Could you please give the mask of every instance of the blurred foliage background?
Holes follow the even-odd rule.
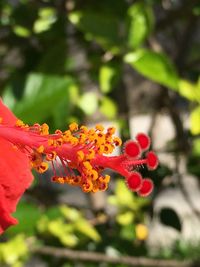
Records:
[[[47,122],[52,130],[59,128],[63,129],[73,121],[90,125],[102,121],[116,124],[123,140],[133,137],[132,132],[145,128],[145,123],[141,121],[138,128],[132,129],[131,119],[140,115],[151,116],[153,121],[147,132],[152,136],[154,149],[159,153],[169,153],[172,157],[172,167],[162,161],[158,170],[153,173],[156,187],[151,197],[144,200],[129,192],[124,183],[112,173],[113,181],[107,193],[83,196],[81,191],[72,188],[50,185],[50,174],[38,177],[19,205],[15,215],[20,221],[19,225],[8,230],[0,239],[0,258],[1,266],[19,267],[24,266],[48,266],[52,267],[89,266],[113,266],[111,263],[92,263],[33,252],[30,248],[47,246],[92,252],[98,251],[104,253],[106,257],[119,256],[152,257],[148,241],[156,196],[168,187],[181,188],[182,184],[180,177],[181,173],[193,174],[199,183],[200,171],[200,52],[200,3],[196,0],[105,0],[98,1],[85,0],[0,0],[0,93],[4,101],[18,117],[28,123]],[[153,255],[158,258],[195,260],[199,258],[199,243],[186,242],[180,238],[171,246],[162,248]],[[164,138],[159,126],[155,127],[155,118],[160,114],[167,114],[173,126],[175,135],[160,149],[156,142]],[[169,213],[167,225],[173,228],[173,216]],[[168,124],[164,124],[164,131],[168,136]],[[116,266],[128,266],[119,262]],[[199,217],[199,212],[193,209]]]

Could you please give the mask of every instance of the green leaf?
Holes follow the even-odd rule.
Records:
[[[121,229],[120,233],[120,237],[123,239],[128,240],[132,242],[134,241],[132,240],[134,240],[136,236],[135,235],[135,231],[134,226],[131,222],[131,224],[123,226]]]
[[[58,104],[65,98],[66,100],[66,110],[68,106],[68,102],[69,98],[67,96],[71,86],[74,84],[73,80],[69,77],[65,76],[49,75],[45,75],[37,73],[28,75],[26,82],[24,90],[24,94],[21,100],[17,102],[13,109],[14,113],[23,120],[29,123],[42,122],[51,115],[52,115]]]
[[[116,218],[118,223],[122,225],[128,225],[132,223],[134,218],[134,215],[132,211],[128,211],[118,214]]]
[[[67,223],[62,219],[64,218],[59,217],[54,220],[49,220],[47,216],[45,215],[41,217],[37,224],[37,228],[40,234],[46,236],[52,236],[58,239],[63,245],[71,247],[75,246],[77,244],[78,240],[77,236],[74,233],[74,227],[71,223]]]
[[[134,204],[134,199],[133,195],[130,190],[129,190],[124,182],[125,181],[119,180],[118,180],[116,184],[115,194],[117,201],[120,206],[132,207],[133,202]]]
[[[174,65],[166,55],[162,53],[158,53],[150,50],[144,49],[138,49],[136,52],[128,53],[125,57],[124,59],[126,63],[130,64],[133,68],[146,77],[152,80],[168,87],[172,89],[178,89],[178,78]]]
[[[128,10],[128,18],[129,22],[128,35],[128,43],[129,47],[134,49],[141,45],[142,43],[148,36],[152,31],[154,26],[154,18],[152,8],[146,4],[138,2],[138,3],[133,4]]]
[[[98,242],[102,239],[101,238],[99,234],[95,228],[95,227],[90,224],[86,219],[82,218],[82,219],[77,220],[74,226],[76,230],[93,240],[97,242]]]
[[[99,108],[100,112],[104,115],[109,119],[112,119],[116,117],[117,113],[117,107],[115,103],[111,98],[107,97],[104,96],[101,100],[100,102],[100,106]]]
[[[63,39],[57,40],[55,46],[49,46],[47,50],[43,53],[39,63],[38,65],[37,72],[46,73],[50,74],[48,73],[56,74],[63,73],[65,72],[66,58],[66,41],[63,37]]]
[[[70,224],[67,224],[60,218],[49,222],[48,225],[48,229],[49,233],[58,238],[62,244],[67,246],[72,247],[76,245],[78,241],[77,237],[76,236],[73,232],[74,231],[74,227]]]
[[[18,224],[14,227],[9,228],[7,231],[7,233],[9,236],[13,236],[13,234],[24,233],[29,236],[29,235],[33,235],[35,232],[37,222],[42,215],[42,213],[39,208],[35,205],[30,203],[22,202],[20,202],[15,213],[14,212],[14,217],[16,217],[21,223]]]
[[[77,210],[77,209],[70,207],[66,205],[65,206],[61,206],[60,209],[61,212],[66,219],[72,222],[74,222],[80,219],[81,218],[81,214],[80,211]]]
[[[192,83],[186,80],[180,80],[179,85],[179,94],[184,97],[191,101],[200,101],[200,91],[198,87],[198,85]]]
[[[13,93],[12,87],[10,86],[6,86],[5,90],[3,91],[2,98],[4,103],[11,109],[13,109],[15,105],[17,100],[16,99]]]
[[[17,35],[21,37],[24,37],[25,38],[30,36],[31,34],[30,30],[29,29],[19,25],[15,25],[13,28],[13,32]]]
[[[60,210],[66,219],[70,221],[72,226],[74,227],[74,230],[79,232],[83,234],[91,239],[95,241],[100,241],[100,236],[97,231],[83,216],[80,211],[76,209],[65,205],[60,208]]]
[[[199,138],[193,141],[193,153],[194,155],[199,157],[200,155],[200,138]]]
[[[104,64],[106,65],[102,65],[99,71],[99,82],[101,91],[105,94],[109,93],[113,88],[119,80],[120,75],[120,71],[118,66],[109,64]]]
[[[119,47],[122,43],[123,42],[122,38],[119,33],[119,23],[118,18],[110,14],[109,15],[105,14],[101,14],[100,12],[91,11],[87,10],[89,11],[78,11],[70,13],[68,18],[71,22],[72,23],[78,27],[79,29],[85,33],[85,38],[90,41],[94,40],[98,43],[104,48],[106,49],[110,49],[113,53],[117,53],[121,51]]]
[[[78,105],[85,113],[85,114],[90,115],[91,115],[97,110],[98,106],[98,101],[97,94],[93,92],[87,92],[85,93],[81,96],[79,100]]]
[[[56,17],[55,10],[54,8],[49,8],[50,7],[46,8],[41,8],[39,11],[39,17],[35,22],[33,27],[33,31],[36,33],[40,33],[49,30],[52,24],[56,21]]]
[[[0,246],[0,263],[4,264],[2,265],[6,264],[6,266],[24,266],[23,261],[26,260],[28,252],[28,249],[27,244],[26,244],[24,235],[18,235],[16,236],[5,243],[1,243]]]
[[[200,134],[200,106],[199,106],[195,108],[191,113],[190,119],[191,121],[191,132],[193,135],[197,135]]]

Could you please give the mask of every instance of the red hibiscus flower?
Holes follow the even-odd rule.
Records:
[[[4,138],[0,137],[0,234],[8,227],[17,223],[17,220],[10,215],[16,210],[16,206],[20,198],[24,192],[30,185],[33,179],[33,177],[30,168],[29,159],[25,153],[15,147],[14,145]],[[15,116],[11,112],[0,100],[0,116],[2,120],[2,125],[14,126],[17,120]]]
[[[0,100],[0,148],[1,146],[0,170],[0,234],[9,226],[17,223],[17,220],[10,215],[15,211],[17,203],[24,192],[30,185],[33,178],[30,169],[33,168],[40,173],[46,172],[50,164],[54,174],[52,181],[58,183],[65,184],[65,183],[80,187],[85,192],[94,192],[106,190],[110,179],[110,175],[105,175],[103,171],[107,168],[109,168],[124,176],[128,187],[142,196],[146,196],[150,194],[153,188],[153,182],[148,178],[144,178],[136,170],[139,165],[146,165],[148,169],[152,170],[156,168],[158,164],[158,159],[154,152],[150,151],[143,157],[144,152],[150,148],[150,138],[146,135],[142,133],[138,134],[135,141],[131,140],[125,143],[123,153],[118,156],[107,156],[113,152],[115,146],[120,146],[121,142],[120,138],[114,136],[115,128],[111,127],[105,130],[103,126],[98,125],[93,129],[89,129],[85,126],[80,127],[75,123],[70,124],[68,130],[64,131],[56,130],[54,134],[49,134],[48,124],[36,124],[30,126],[17,119],[7,107]],[[59,175],[56,174],[59,168]]]

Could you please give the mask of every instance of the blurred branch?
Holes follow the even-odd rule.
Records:
[[[48,247],[50,246],[44,246],[33,250],[34,253],[42,254],[43,255],[47,255],[60,258],[66,258],[70,260],[80,261],[93,262],[100,262],[116,264],[126,264],[130,266],[136,266],[138,267],[142,266],[149,267],[156,267],[154,266],[163,267],[193,267],[195,266],[193,262],[191,261],[187,261],[167,260],[151,259],[139,257],[120,256],[118,257],[109,256],[102,253],[83,251],[77,251],[64,248]]]

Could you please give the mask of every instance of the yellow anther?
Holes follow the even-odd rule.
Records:
[[[107,133],[111,135],[112,135],[116,132],[116,128],[114,127],[110,127],[107,129]]]
[[[85,134],[81,133],[79,136],[79,144],[81,144],[85,143],[85,142],[87,138]]]
[[[102,155],[104,152],[104,145],[100,145],[98,148],[97,153],[98,151],[98,154]]]
[[[95,156],[95,151],[91,149],[90,149],[88,154],[86,156],[86,160],[90,160],[94,158]]]
[[[57,146],[62,146],[63,143],[63,139],[61,138],[57,138],[59,139],[54,140],[54,145]]]
[[[48,135],[49,133],[49,126],[45,123],[41,125],[41,131],[40,129],[41,135]]]
[[[99,191],[99,188],[97,183],[94,183],[93,185],[92,192],[95,193]]]
[[[95,134],[95,130],[93,128],[88,131],[88,135],[94,135]]]
[[[95,132],[91,132],[90,135],[88,132],[88,139],[91,143],[92,142],[96,140],[98,140],[98,137],[96,133]],[[92,128],[92,130],[93,130],[93,129]]]
[[[95,127],[96,130],[100,131],[104,131],[104,127],[100,124],[97,124]]]
[[[87,127],[83,125],[83,126],[80,127],[80,130],[84,133],[86,134],[88,132],[88,128]]]
[[[109,154],[113,152],[114,146],[111,145],[111,144],[108,144],[104,145],[104,152],[102,153]]]
[[[91,181],[89,179],[88,181],[82,184],[82,189],[84,192],[88,192],[92,191],[93,187],[93,185]]]
[[[106,191],[108,187],[108,184],[106,183],[101,183],[99,186],[99,190],[102,191]]]
[[[85,161],[84,163],[83,161],[83,167],[84,165],[85,169],[90,170],[92,170],[92,167],[89,161]]]
[[[96,181],[94,180],[97,180],[98,176],[98,172],[93,169],[92,169],[89,174],[89,176],[92,180]]]
[[[113,141],[116,147],[117,146],[121,146],[122,142],[122,140],[118,137],[114,137]]]
[[[23,121],[18,119],[15,124],[16,126],[21,127],[25,126],[25,125]]]
[[[77,152],[77,158],[79,162],[82,162],[84,159],[84,155],[85,157],[83,150],[82,152],[81,150]]]
[[[47,162],[42,162],[38,167],[37,165],[36,170],[40,173],[44,173],[48,168],[48,163]]]
[[[70,131],[73,131],[71,132],[76,131],[78,130],[78,124],[74,122],[70,124],[69,127]]]
[[[55,134],[62,135],[63,134],[61,130],[57,129],[55,132]]]
[[[106,176],[101,176],[99,177],[99,181],[102,183],[109,183],[110,179],[110,176],[108,175],[104,175]]]
[[[0,125],[2,123],[3,119],[4,118],[0,117]]]
[[[72,185],[80,185],[81,184],[81,180],[82,180],[81,176],[76,176],[72,177]]]
[[[71,130],[67,130],[62,134],[65,136],[72,136],[71,132],[69,131]]]
[[[65,177],[54,176],[53,178],[52,176],[52,180],[51,178],[52,182],[61,183],[59,184],[64,184],[65,180]]]
[[[47,161],[51,161],[55,160],[55,159],[57,155],[55,151],[53,151],[47,154],[46,155],[46,159]]]
[[[72,145],[75,145],[79,143],[79,142],[78,138],[72,136],[69,141]]]
[[[112,135],[106,134],[105,137],[106,142],[109,143],[113,142],[113,140]]]
[[[98,145],[101,145],[105,143],[105,135],[102,133],[98,133],[96,138],[95,141]]]
[[[36,149],[38,153],[43,153],[44,151],[44,147],[45,146],[41,145]]]
[[[65,181],[64,177],[58,177],[57,180],[58,183],[63,184],[65,183]]]
[[[48,139],[48,146],[53,146],[54,144],[54,140],[52,139]]]
[[[36,151],[31,155],[31,161],[32,167],[35,167],[39,166],[42,162],[42,158],[41,154]]]

